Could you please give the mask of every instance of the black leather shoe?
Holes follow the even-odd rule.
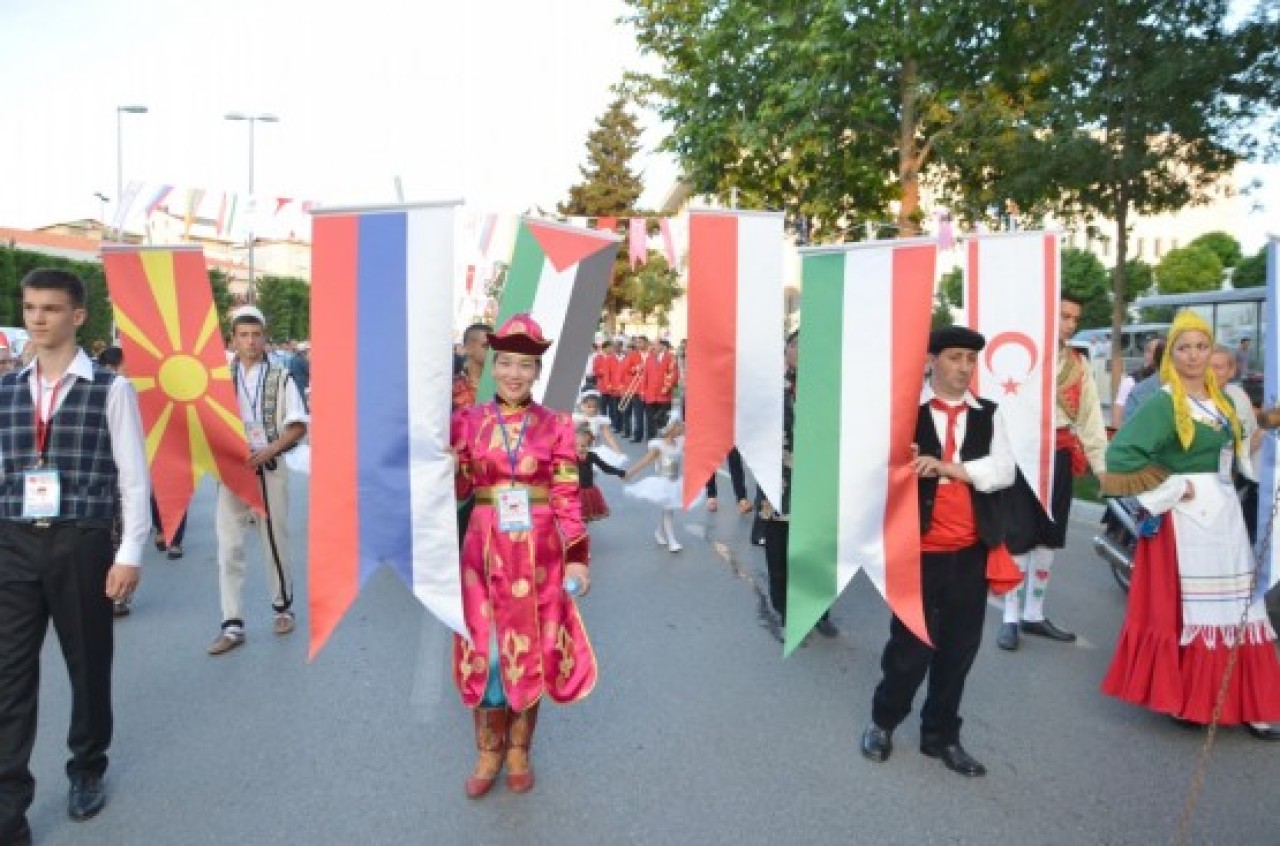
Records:
[[[824,617],[819,619],[815,627],[818,633],[828,638],[835,638],[839,633],[839,629],[828,619]]]
[[[1257,739],[1270,742],[1280,742],[1280,728],[1271,725],[1261,726],[1257,726],[1246,723],[1245,728],[1251,736]]]
[[[892,751],[892,732],[881,728],[874,723],[870,723],[864,731],[861,741],[861,751],[863,756],[869,760],[878,763],[886,762]]]
[[[106,793],[103,776],[81,773],[71,776],[68,804],[68,814],[73,820],[84,821],[96,816],[106,804]]]
[[[1011,623],[1003,623],[999,630],[996,642],[998,647],[1007,651],[1014,651],[1018,649],[1019,643],[1019,636],[1017,624]]]
[[[937,744],[921,742],[920,752],[928,757],[939,758],[946,767],[954,772],[969,777],[980,777],[986,775],[986,767],[968,754],[958,742]]]
[[[1061,629],[1047,619],[1040,621],[1023,621],[1020,627],[1022,633],[1043,637],[1060,642],[1069,643],[1077,641],[1077,634]]]

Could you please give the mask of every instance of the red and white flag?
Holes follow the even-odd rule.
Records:
[[[684,502],[690,505],[735,444],[770,502],[781,503],[781,481],[784,372],[783,217],[782,213],[717,210],[690,212],[688,303],[688,325]]]
[[[975,393],[1000,404],[1019,470],[1048,512],[1053,482],[1055,387],[1057,367],[1059,295],[1059,239],[1056,233],[1033,231],[974,236],[967,241],[966,304],[969,326],[985,336],[986,343],[975,378]]]

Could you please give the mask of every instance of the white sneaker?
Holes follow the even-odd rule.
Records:
[[[660,546],[667,546],[668,542],[666,537],[660,529],[655,531],[654,536],[656,543]]]
[[[680,552],[684,548],[681,544],[674,540],[668,543],[668,548],[669,552],[674,553]]]

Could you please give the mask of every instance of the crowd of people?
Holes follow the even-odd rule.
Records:
[[[963,691],[982,638],[989,590],[1006,595],[996,646],[1015,652],[1023,635],[1069,644],[1076,635],[1044,614],[1054,552],[1065,545],[1073,477],[1092,471],[1107,494],[1136,496],[1156,527],[1140,538],[1128,611],[1102,691],[1190,725],[1242,725],[1258,740],[1280,741],[1280,671],[1273,628],[1260,601],[1250,527],[1234,483],[1252,479],[1262,432],[1247,397],[1232,384],[1237,359],[1192,312],[1180,314],[1128,391],[1133,410],[1109,442],[1091,369],[1067,343],[1079,320],[1080,302],[1063,297],[1055,400],[1054,489],[1042,504],[1017,468],[1002,408],[969,392],[985,339],[973,330],[952,326],[932,332],[909,465],[918,479],[921,587],[927,639],[894,616],[860,749],[871,762],[884,763],[922,685],[919,750],[961,776],[983,776],[987,768],[961,744]],[[505,770],[507,789],[520,794],[535,787],[531,754],[542,698],[570,704],[592,693],[599,667],[575,600],[591,591],[589,524],[610,516],[593,474],[620,475],[629,495],[658,507],[654,541],[673,554],[683,549],[673,518],[684,505],[681,355],[665,340],[600,338],[575,413],[552,411],[533,400],[549,340],[532,316],[517,313],[497,329],[477,323],[463,332],[453,384],[450,443],[458,503],[462,600],[467,636],[453,638],[452,674],[462,702],[472,713],[477,759],[463,786],[472,799],[487,795]],[[111,731],[112,618],[137,590],[142,549],[157,528],[137,399],[118,348],[100,350],[95,364],[74,340],[86,316],[84,284],[65,271],[36,270],[22,280],[23,316],[31,335],[29,363],[0,377],[0,805],[0,843],[31,842],[25,814],[35,791],[28,765],[34,737],[40,646],[50,619],[60,639],[72,684],[68,814],[81,821],[102,810]],[[245,644],[249,627],[242,598],[247,530],[256,524],[266,565],[272,632],[283,637],[295,630],[286,456],[307,434],[305,347],[286,359],[270,354],[263,312],[248,305],[231,314],[230,371],[264,514],[225,484],[219,488],[216,515],[221,626],[207,652],[219,657]],[[740,512],[756,511],[771,605],[784,625],[799,344],[794,332],[785,344],[783,486],[779,502],[748,498],[740,456],[729,454],[730,475]],[[630,462],[614,433],[647,448]],[[491,364],[496,394],[479,397],[480,379]],[[825,614],[815,630],[832,637],[837,629]],[[1234,673],[1219,711],[1218,692],[1228,670]],[[707,488],[706,508],[715,508],[716,489]]]

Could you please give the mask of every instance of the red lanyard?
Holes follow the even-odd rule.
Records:
[[[37,391],[36,406],[34,410],[34,426],[37,451],[40,463],[43,464],[46,456],[50,431],[52,427],[52,419],[57,407],[58,393],[62,386],[63,379],[59,380],[54,387],[50,402],[48,419],[43,419],[43,381],[40,376],[38,361],[34,370],[34,376],[37,381]]]

